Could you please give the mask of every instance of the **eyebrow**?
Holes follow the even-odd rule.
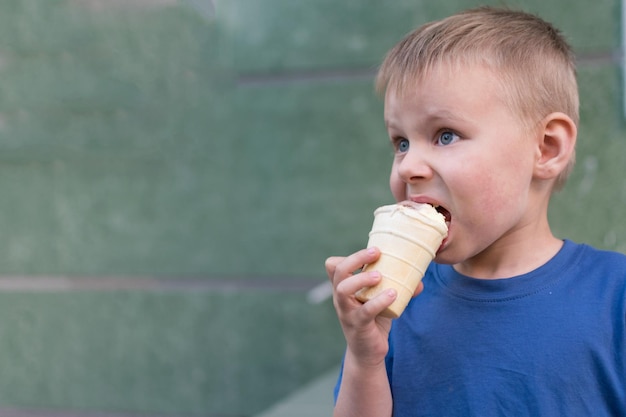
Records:
[[[456,114],[447,110],[438,110],[436,111],[431,111],[430,114],[426,114],[424,118],[421,122],[431,123],[436,122],[444,122],[449,121],[457,123],[470,123],[471,120]],[[384,123],[387,129],[396,127],[393,119],[384,118]]]
[[[426,116],[426,120],[430,121],[451,120],[457,122],[466,123],[470,120],[461,116],[456,113],[451,112],[448,110],[438,110],[432,112]]]

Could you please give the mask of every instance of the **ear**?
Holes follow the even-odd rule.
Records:
[[[537,158],[535,162],[535,177],[541,179],[551,179],[555,178],[568,167],[570,161],[574,156],[574,152],[577,135],[577,129],[576,125],[570,117],[560,112],[556,112],[549,115],[544,119],[538,132],[537,154]]]

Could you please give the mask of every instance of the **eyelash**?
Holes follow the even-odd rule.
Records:
[[[445,130],[441,130],[436,136],[436,140],[438,144],[440,140],[444,134],[451,134],[453,137],[453,141],[450,143],[443,144],[443,146],[446,146],[457,141],[460,137],[458,134],[453,131],[449,129],[443,129]]]
[[[441,129],[435,136],[434,141],[437,145],[442,146],[447,146],[460,140],[460,136],[452,130],[448,129]],[[406,149],[402,150],[400,145],[405,142],[409,144],[408,138],[400,137],[392,138],[392,145],[395,151],[402,153],[406,151]],[[445,134],[452,134],[452,141],[448,143],[440,143],[441,138]]]
[[[401,153],[405,152],[405,150],[401,150],[400,147],[401,147],[401,143],[406,142],[408,145],[408,139],[407,139],[403,137],[398,137],[396,138],[392,138],[392,146],[394,150],[395,151]]]

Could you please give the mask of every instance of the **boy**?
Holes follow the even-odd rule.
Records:
[[[626,416],[626,256],[555,238],[547,221],[550,194],[562,186],[573,164],[578,120],[578,97],[573,53],[558,31],[542,20],[527,13],[482,7],[422,26],[388,52],[377,78],[377,87],[384,95],[385,121],[395,153],[389,183],[396,201],[410,200],[437,206],[449,222],[449,233],[416,293],[421,293],[394,322],[378,315],[397,295],[391,290],[361,305],[353,296],[360,288],[378,283],[378,272],[357,272],[361,266],[374,261],[380,255],[376,248],[326,260],[326,269],[334,288],[334,304],[348,345],[336,391],[336,417],[362,416]]]

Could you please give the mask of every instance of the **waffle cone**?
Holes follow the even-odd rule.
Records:
[[[392,318],[397,318],[403,312],[423,277],[428,266],[435,256],[438,249],[447,235],[447,228],[444,216],[436,211],[430,204],[402,203],[378,208],[374,213],[375,217],[371,231],[369,235],[368,247],[377,247],[381,252],[379,259],[375,262],[364,267],[363,271],[374,270],[381,272],[382,278],[378,285],[362,289],[356,293],[356,298],[362,302],[368,301],[387,289],[394,288],[397,293],[397,298],[381,315]]]

